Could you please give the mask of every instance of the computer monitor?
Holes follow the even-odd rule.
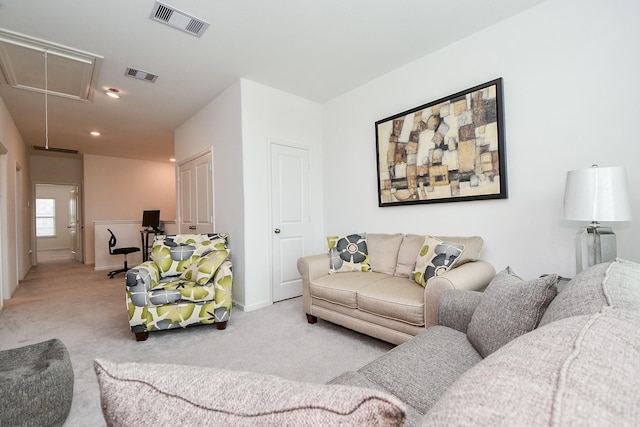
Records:
[[[149,229],[158,230],[160,227],[160,210],[143,210],[142,226]]]

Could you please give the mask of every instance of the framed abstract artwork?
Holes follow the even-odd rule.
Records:
[[[507,198],[506,162],[503,121],[503,99],[502,78],[488,82],[375,122],[376,137],[378,188],[379,207],[414,204],[495,199]]]

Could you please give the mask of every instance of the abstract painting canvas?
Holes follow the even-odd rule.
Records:
[[[503,123],[502,78],[500,78],[375,122],[377,146],[378,196],[379,206],[476,200],[499,199],[507,198],[507,188]]]

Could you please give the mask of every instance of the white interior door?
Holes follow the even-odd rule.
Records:
[[[274,302],[302,295],[302,282],[296,266],[298,258],[309,254],[311,243],[309,197],[309,152],[305,149],[277,144],[271,144],[270,158],[271,162],[272,254],[272,293]]]
[[[214,230],[212,157],[210,151],[178,166],[178,187],[179,195],[178,199],[179,223],[179,233],[212,233]]]
[[[71,188],[69,196],[69,223],[68,227],[69,231],[70,251],[72,260],[81,262],[83,260],[81,224],[79,223],[78,218],[80,218],[79,211],[81,205],[80,200],[80,193],[78,185]]]

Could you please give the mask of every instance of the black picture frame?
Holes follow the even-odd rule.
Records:
[[[504,125],[503,87],[501,78],[487,82],[375,122],[376,140],[376,151],[379,207],[434,203],[497,199],[508,198]]]

